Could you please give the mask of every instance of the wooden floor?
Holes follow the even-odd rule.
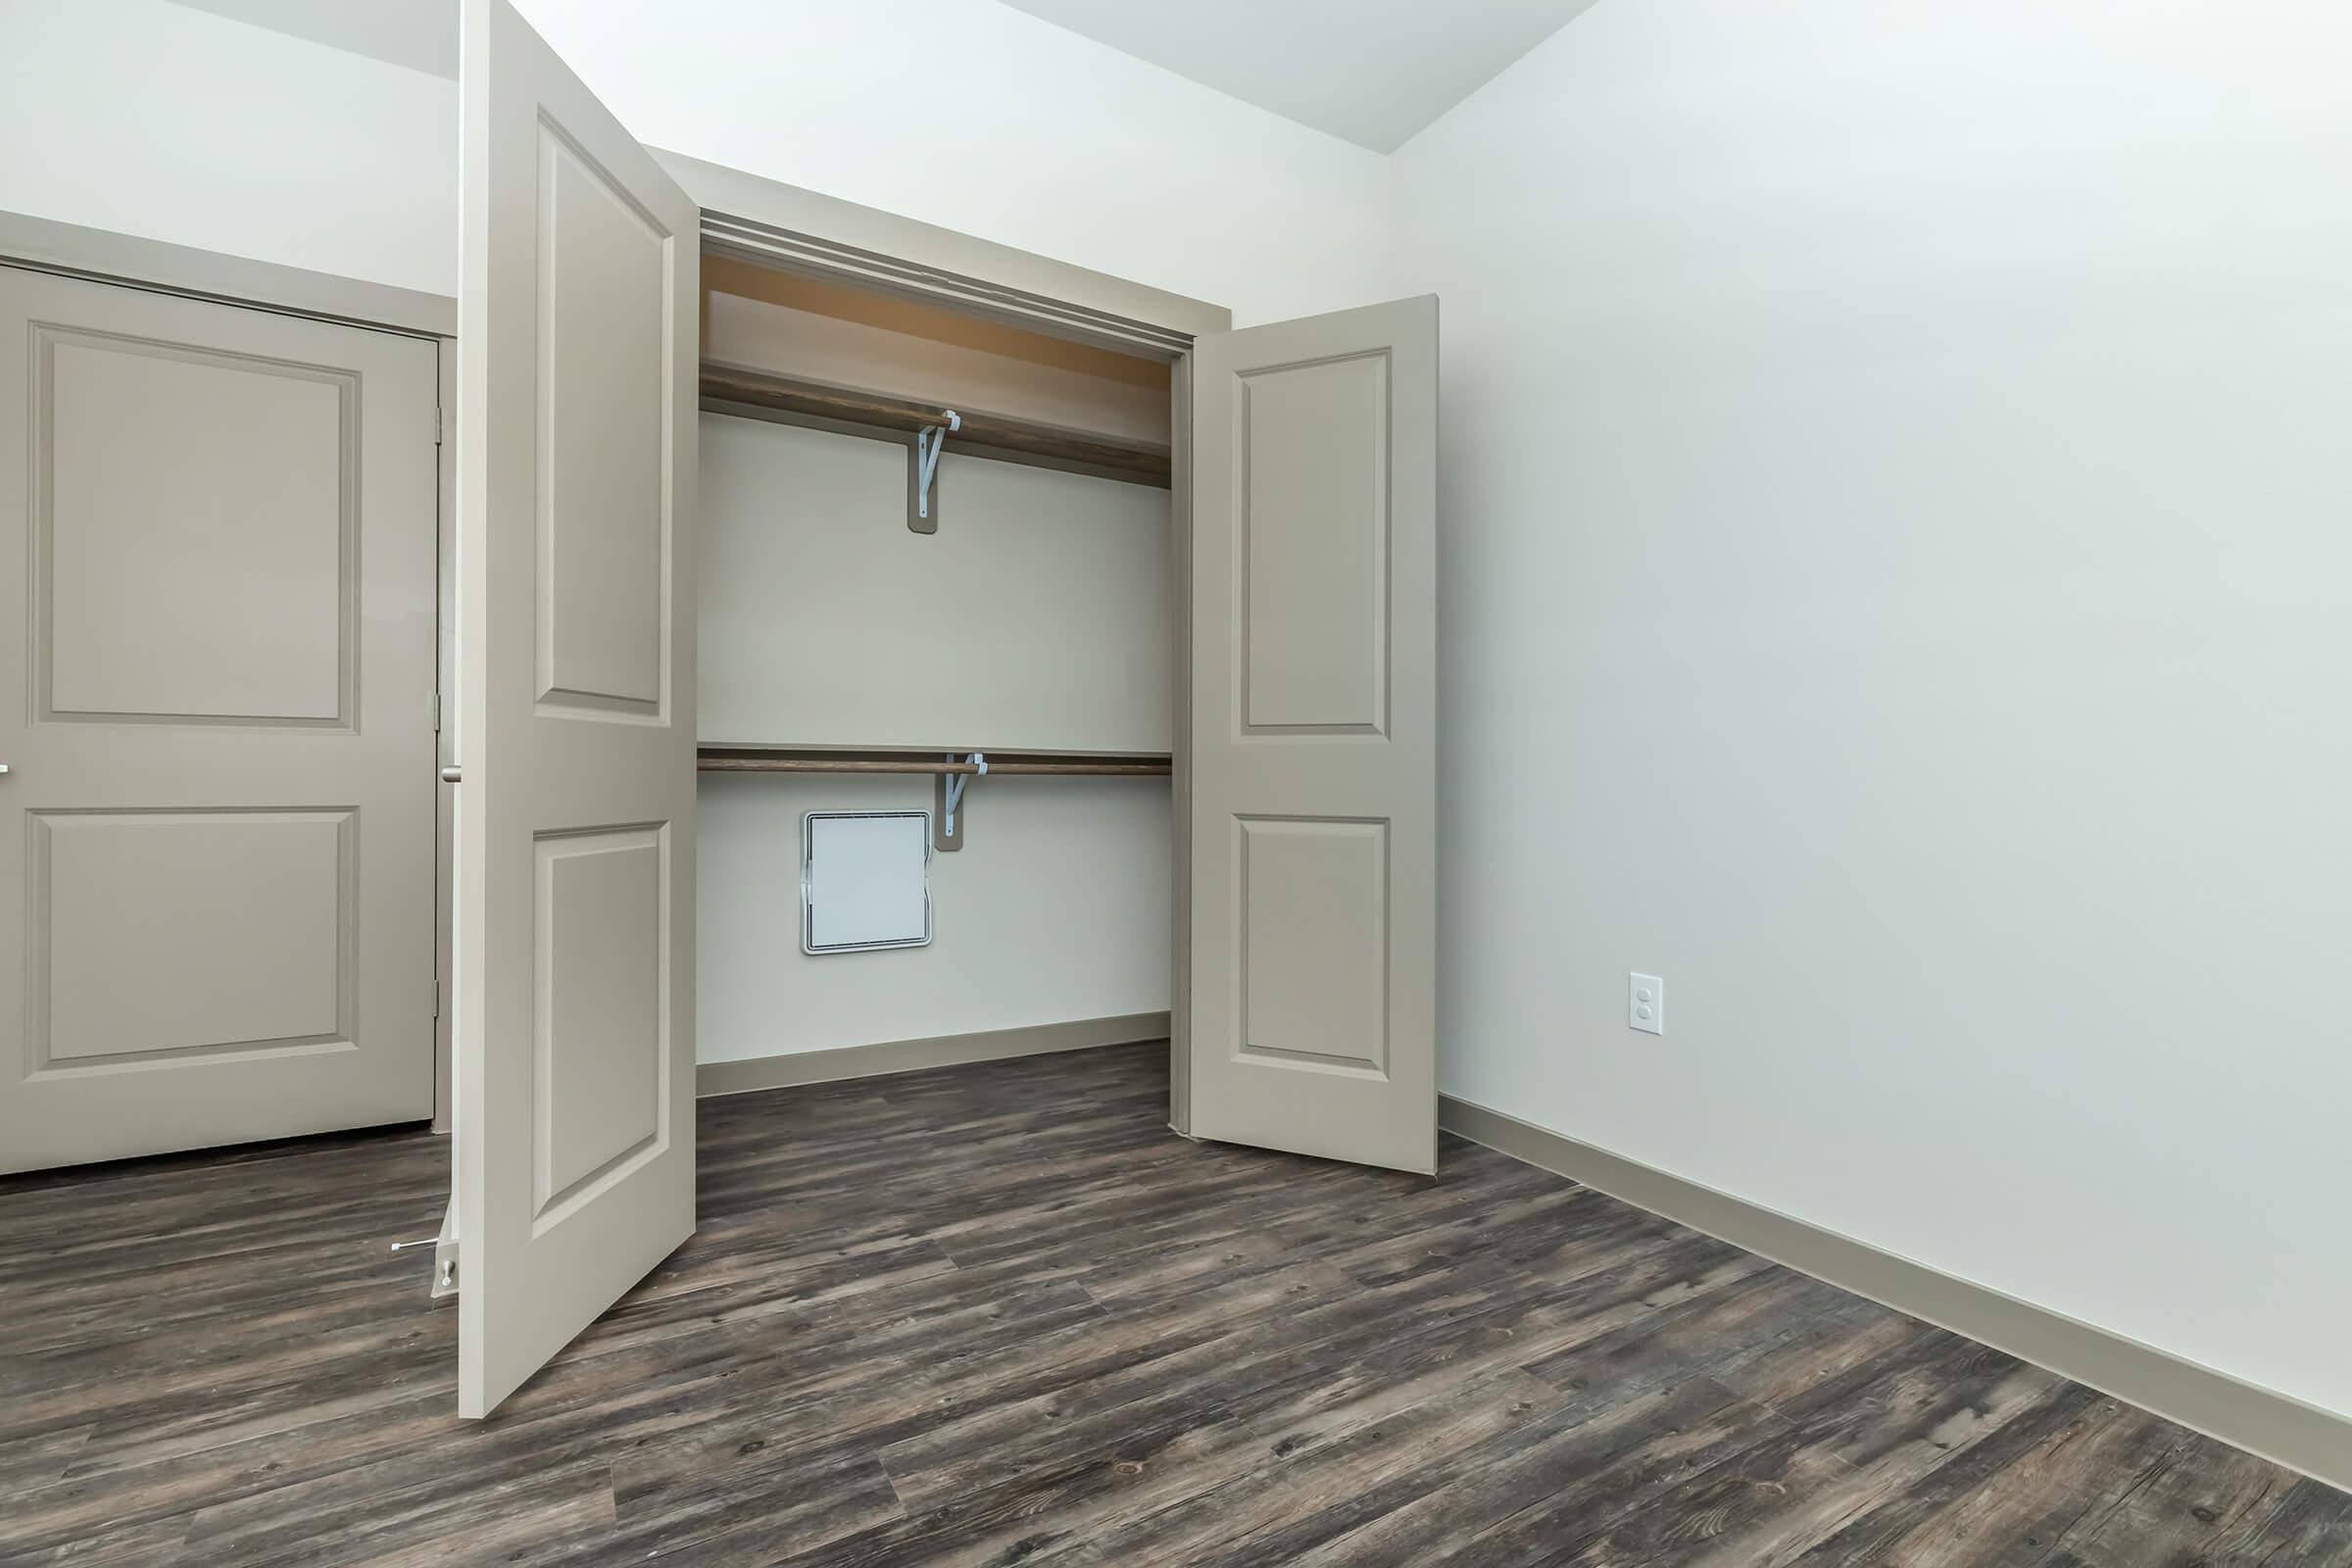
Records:
[[[1437,1182],[1177,1140],[1165,1130],[1164,1051],[1125,1048],[703,1102],[703,1227],[692,1243],[486,1424],[454,1418],[455,1310],[427,1306],[425,1255],[387,1256],[386,1242],[433,1233],[446,1190],[447,1144],[419,1135],[359,1138],[0,1183],[0,1560],[9,1564],[672,1563],[1152,1565],[1973,1563],[2070,1565],[2352,1563],[2352,1499],[2028,1366],[1481,1149],[1449,1139]]]

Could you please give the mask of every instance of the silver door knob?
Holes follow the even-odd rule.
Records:
[[[439,775],[441,780],[446,783],[455,784],[462,782],[462,769],[460,765],[454,764],[441,767]]]

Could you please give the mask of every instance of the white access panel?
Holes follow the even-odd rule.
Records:
[[[808,812],[804,818],[803,896],[803,950],[811,955],[919,946],[931,941],[932,925],[927,877],[931,847],[929,811],[878,811],[870,812]]]

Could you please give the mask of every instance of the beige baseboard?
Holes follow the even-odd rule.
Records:
[[[1171,1014],[1159,1011],[859,1046],[729,1061],[701,1063],[697,1070],[697,1098],[730,1095],[1107,1046],[1167,1039]]]
[[[1540,1168],[1546,1169],[1908,1314],[1990,1346],[2328,1484],[2352,1492],[2352,1419],[1810,1224],[1467,1102],[1441,1097],[1440,1127]]]

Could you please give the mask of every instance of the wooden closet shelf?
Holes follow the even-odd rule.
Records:
[[[715,362],[702,363],[699,391],[704,404],[726,404],[911,433],[941,423],[942,405],[789,377],[762,370]],[[1171,449],[1166,445],[1107,436],[958,406],[961,429],[945,440],[948,452],[981,449],[1073,464],[1164,488],[1172,484]]]
[[[698,753],[698,770],[715,772],[832,773],[959,775],[980,773],[980,767],[966,760],[948,760],[944,747],[934,755],[759,752],[707,747]],[[1156,753],[1095,756],[1025,756],[989,759],[988,776],[1168,776],[1171,772],[1171,758]]]

